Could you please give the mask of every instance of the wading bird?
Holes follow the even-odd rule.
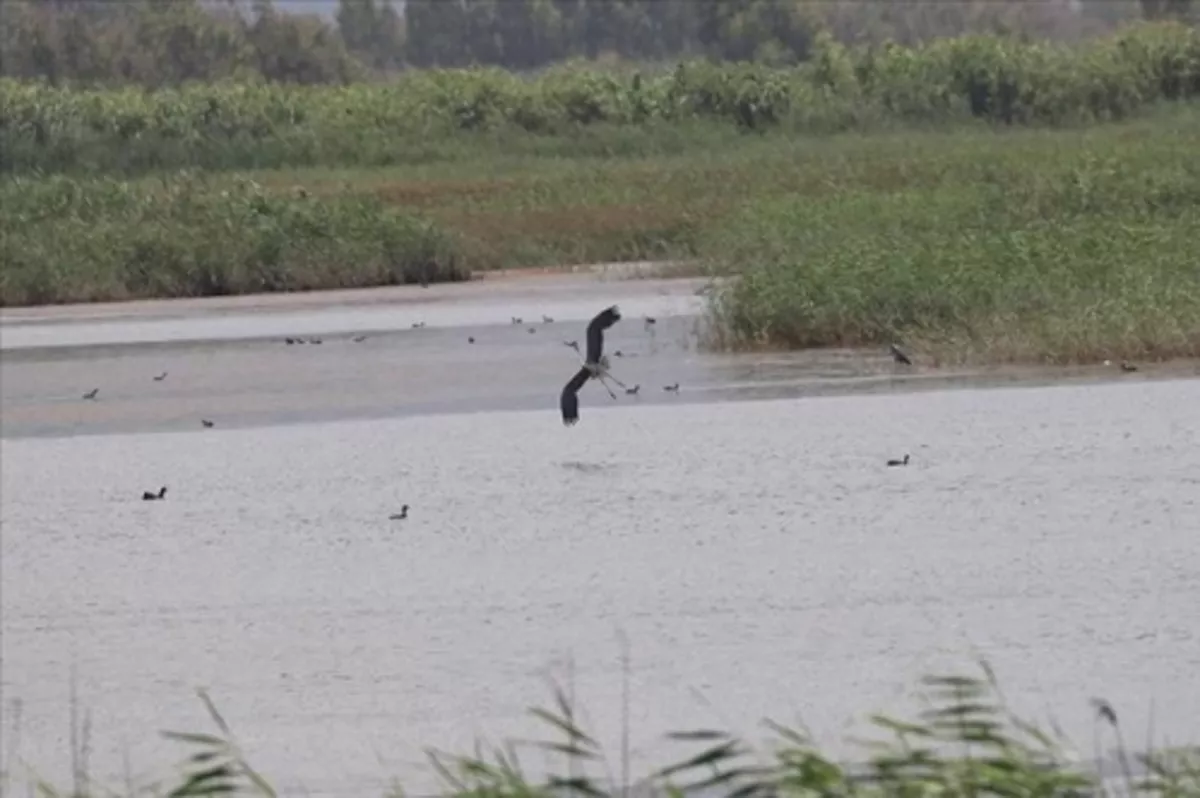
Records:
[[[679,383],[677,382],[672,385],[662,387],[664,391],[678,393],[679,391]]]
[[[164,371],[162,374],[153,377],[154,381],[161,381],[165,379],[168,373]]]
[[[149,491],[144,491],[142,499],[147,501],[163,499],[168,488],[164,485],[157,494]]]
[[[206,428],[211,428],[214,426],[214,422],[206,419],[201,420],[202,425]]]
[[[98,393],[99,388],[93,388],[92,390],[84,394],[82,398],[89,400],[94,400]]]
[[[389,516],[389,520],[405,520],[407,517],[409,507],[407,504],[403,504],[401,510],[401,512],[396,514],[392,514]]]
[[[586,330],[586,357],[581,369],[567,382],[562,391],[560,399],[561,412],[564,425],[570,426],[578,422],[578,392],[589,379],[599,379],[615,401],[616,395],[604,380],[611,379],[624,390],[628,388],[609,373],[608,359],[603,356],[603,332],[621,319],[618,307],[614,305],[602,311],[591,320]]]
[[[906,466],[908,463],[910,458],[909,454],[905,454],[902,460],[898,459],[891,459],[887,461],[887,467]]]

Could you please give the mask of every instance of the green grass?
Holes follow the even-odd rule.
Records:
[[[1181,23],[1133,24],[1111,35],[1068,46],[993,36],[965,36],[936,40],[917,47],[845,48],[823,33],[814,41],[810,60],[794,67],[691,61],[673,67],[609,68],[583,63],[564,64],[529,77],[494,69],[412,70],[390,82],[335,87],[264,84],[191,85],[148,92],[135,88],[85,90],[0,79],[0,171],[132,174],[179,168],[226,170],[320,166],[386,166],[480,159],[481,146],[491,140],[507,151],[651,155],[665,152],[676,126],[705,121],[728,132],[780,130],[796,136],[974,119],[1013,125],[1061,125],[1124,119],[1159,101],[1200,97],[1200,31]]]
[[[941,152],[863,151],[854,168],[861,174],[894,175],[893,185],[849,180],[798,196],[761,198],[745,204],[698,244],[712,273],[737,277],[714,296],[715,344],[730,349],[877,345],[893,341],[911,343],[937,362],[961,361],[1078,363],[1114,358],[1160,359],[1200,355],[1200,191],[1200,128],[1193,119],[1187,126],[1134,130],[1117,127],[1072,134],[1042,133],[968,137],[945,142]]]
[[[62,176],[39,180],[11,179],[0,183],[0,230],[5,240],[5,262],[0,278],[0,305],[18,305],[216,295],[432,282],[467,278],[453,238],[428,221],[393,209],[367,196],[310,197],[301,192],[268,192],[247,179],[223,180],[219,186],[203,175],[182,174],[137,185],[105,178],[78,180]]]
[[[691,751],[650,774],[647,785],[673,796],[701,788],[709,795],[748,798],[827,796],[972,798],[979,796],[1074,798],[1114,794],[1113,784],[1104,785],[1078,761],[1099,751],[1085,752],[1007,710],[991,670],[983,663],[983,677],[956,675],[928,677],[922,681],[925,710],[909,720],[873,714],[870,719],[874,734],[860,739],[862,766],[847,766],[824,754],[807,733],[768,720],[769,745],[754,745],[730,733],[711,729],[672,733],[667,736]],[[629,782],[627,757],[611,763],[602,746],[578,723],[575,710],[561,689],[555,689],[555,706],[533,710],[550,739],[478,749],[472,756],[426,751],[442,782],[441,794],[458,798],[548,798],[566,793],[601,798],[626,794],[619,785]],[[165,732],[189,751],[176,782],[140,794],[190,796],[242,793],[276,796],[268,777],[255,771],[207,693],[199,693],[220,734]],[[1200,748],[1191,747],[1133,753],[1126,748],[1116,710],[1104,700],[1092,700],[1098,723],[1107,728],[1105,749],[1116,748],[1119,770],[1115,793],[1179,798],[1200,796]],[[520,756],[535,752],[539,761],[557,760],[562,769],[536,779],[524,770]],[[77,766],[75,798],[112,792],[92,783]],[[43,796],[68,795],[42,783]]]
[[[0,179],[0,231],[7,237],[0,300],[5,305],[364,286],[464,278],[472,271],[624,260],[689,260],[697,272],[736,277],[714,297],[711,345],[727,348],[876,345],[893,340],[917,346],[925,361],[1054,362],[1165,358],[1200,354],[1200,258],[1194,257],[1200,222],[1200,105],[1164,104],[1133,120],[1076,128],[999,128],[979,123],[836,135],[731,134],[715,122],[688,122],[670,131],[676,146],[651,156],[531,154],[494,136],[476,159],[383,168],[333,167],[144,177],[129,181],[60,175]],[[492,134],[464,132],[456,147]]]

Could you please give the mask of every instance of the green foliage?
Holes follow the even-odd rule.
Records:
[[[267,192],[252,181],[240,179],[217,186],[203,176],[181,174],[138,186],[106,178],[77,181],[63,176],[39,180],[17,178],[0,182],[0,232],[5,240],[5,263],[0,278],[0,305],[14,305],[305,290],[466,279],[454,240],[428,221],[393,211],[372,198],[349,196],[325,198]]]
[[[714,272],[735,276],[713,298],[716,340],[731,348],[877,345],[906,340],[936,360],[1083,362],[1115,358],[1159,358],[1200,355],[1200,267],[1194,243],[1200,239],[1200,130],[1192,124],[1173,131],[1165,127],[1138,139],[1096,132],[1067,141],[1032,132],[1020,142],[988,141],[984,136],[947,143],[943,153],[923,153],[908,166],[914,173],[896,185],[846,185],[819,196],[754,200],[698,244]]]
[[[46,78],[50,81],[158,86],[190,80],[212,81],[236,74],[260,76],[269,80],[334,82],[411,67],[488,65],[526,71],[574,57],[655,61],[695,56],[792,64],[809,59],[815,34],[826,29],[843,43],[915,42],[970,33],[1005,33],[1022,37],[1068,41],[1111,30],[1115,25],[1136,19],[1185,19],[1190,0],[1086,0],[1078,13],[1058,3],[1031,3],[1026,0],[906,0],[902,3],[848,0],[452,0],[337,0],[335,19],[289,11],[314,12],[320,0],[286,0],[276,5],[269,0],[126,0],[115,2],[69,0],[6,0],[0,4],[0,57],[5,75]]]
[[[1073,47],[1018,43],[1000,37],[965,37],[920,46],[847,49],[825,34],[812,39],[812,60],[794,67],[686,62],[669,71],[616,70],[567,64],[526,79],[494,68],[411,72],[389,84],[340,87],[220,83],[144,92],[133,89],[81,90],[0,79],[0,171],[134,173],[163,168],[237,169],[316,165],[367,166],[436,161],[450,157],[446,137],[485,139],[512,132],[565,137],[596,126],[622,130],[709,120],[747,131],[778,129],[796,134],[966,119],[1012,124],[1064,124],[1124,118],[1155,102],[1200,96],[1200,30],[1173,23],[1146,24]]]
[[[53,85],[130,84],[154,88],[188,82],[232,79],[311,83],[345,83],[363,76],[363,65],[350,56],[338,32],[317,17],[278,13],[269,2],[256,2],[257,14],[248,18],[235,12],[233,7],[202,6],[198,0],[122,0],[118,2],[38,2],[34,0],[6,0],[0,4],[0,62],[5,77],[46,80]]]

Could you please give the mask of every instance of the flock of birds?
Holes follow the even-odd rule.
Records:
[[[579,391],[592,379],[600,381],[615,401],[616,394],[605,381],[610,380],[630,394],[637,392],[638,386],[630,389],[613,376],[610,371],[610,361],[604,354],[604,332],[622,319],[618,307],[614,305],[604,309],[589,322],[586,332],[586,353],[580,369],[563,386],[560,396],[560,409],[564,426],[572,426],[579,422]],[[890,352],[896,362],[912,366],[912,359],[895,344],[890,344]],[[901,459],[888,459],[887,467],[907,467],[911,456],[906,453]],[[677,392],[680,386],[676,383],[672,386],[664,386],[664,390]],[[567,342],[573,345],[578,353],[577,342]]]
[[[560,408],[563,424],[569,428],[579,422],[579,391],[591,380],[599,381],[615,402],[617,395],[608,382],[613,383],[628,395],[638,395],[641,386],[636,384],[630,388],[611,374],[609,357],[604,354],[604,333],[622,319],[618,306],[614,305],[604,309],[591,319],[586,328],[585,350],[580,368],[564,385],[560,394]],[[889,346],[891,357],[897,363],[912,366],[914,361],[895,343]],[[284,342],[289,345],[306,344],[321,345],[322,338],[285,337]],[[168,488],[164,485],[158,492],[144,491],[142,498],[147,501],[164,499]],[[887,467],[903,467],[909,464],[911,456],[907,453],[901,458],[886,461]],[[406,503],[399,512],[389,516],[390,521],[407,519],[409,507]],[[85,400],[96,400],[100,388],[94,388],[83,395]],[[677,382],[662,388],[667,393],[678,393],[681,385]],[[1120,364],[1121,371],[1132,372],[1138,368],[1123,360]],[[579,341],[567,340],[562,343],[580,353]],[[643,320],[647,329],[656,324],[655,317],[645,316]],[[367,335],[356,335],[351,340],[357,344],[367,340]],[[211,420],[201,419],[202,425],[208,429],[215,425]],[[524,324],[523,318],[509,317],[513,325]],[[165,380],[169,373],[164,372],[152,378],[156,381]],[[418,321],[411,325],[415,330],[424,327],[426,323]],[[554,319],[543,314],[543,324],[553,323]],[[468,344],[476,343],[474,336],[468,336]],[[536,327],[527,327],[530,334],[536,333]],[[622,352],[616,349],[613,356],[622,357]]]
[[[620,382],[608,372],[609,359],[602,354],[603,341],[602,332],[621,318],[617,306],[611,306],[594,318],[587,328],[587,354],[584,366],[568,385],[574,385],[569,394],[565,389],[562,396],[564,419],[570,425],[578,420],[576,393],[589,378],[610,379],[621,387],[627,395],[638,395],[641,385],[629,387]],[[322,345],[323,339],[319,337],[287,336],[283,340],[286,345]],[[141,498],[145,501],[164,500],[168,486],[163,486],[157,491],[144,491]],[[408,518],[409,505],[404,504],[399,513],[390,514],[389,520],[404,520]],[[98,386],[81,395],[84,400],[97,401],[99,390]],[[663,387],[664,392],[678,393],[681,385],[677,382]],[[653,316],[645,316],[643,320],[646,328],[651,328],[658,322]],[[575,340],[564,340],[563,344],[579,353],[579,343]],[[350,340],[356,343],[364,342],[369,336],[361,334],[353,336]],[[160,382],[166,379],[169,373],[165,371],[152,377],[154,381]],[[524,324],[523,318],[514,316],[509,319],[514,326]],[[542,314],[542,324],[554,323],[553,317]],[[208,419],[200,419],[205,428],[213,428],[214,422]],[[411,324],[413,330],[425,327],[425,322],[418,321]],[[568,421],[567,401],[570,402],[572,418]],[[531,335],[538,330],[535,326],[529,326],[527,330]],[[477,343],[474,336],[468,336],[467,340],[469,344]],[[613,355],[621,358],[624,354],[618,349]],[[609,394],[616,400],[616,396],[610,389]]]

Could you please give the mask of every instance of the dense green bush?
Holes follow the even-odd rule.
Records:
[[[5,261],[0,277],[0,305],[15,305],[338,288],[465,279],[453,239],[428,222],[390,210],[374,199],[351,196],[316,198],[299,191],[289,195],[271,194],[249,180],[225,181],[220,187],[201,177],[184,174],[141,185],[100,178],[81,181],[62,176],[33,180],[18,178],[0,181],[0,231],[5,239]]]
[[[1200,355],[1200,167],[1197,131],[1188,136],[1127,143],[1122,153],[1089,148],[1081,141],[1073,152],[1050,147],[979,150],[979,158],[963,162],[958,154],[922,162],[924,170],[941,178],[880,193],[852,188],[826,197],[778,198],[753,202],[714,231],[701,245],[714,271],[737,276],[714,297],[716,339],[730,348],[880,345],[908,341],[936,358],[1068,362]]]
[[[1138,24],[1113,35],[1070,47],[979,36],[939,40],[916,48],[890,47],[848,50],[825,34],[816,39],[813,60],[794,67],[690,62],[662,71],[611,70],[569,63],[528,79],[496,69],[413,71],[388,84],[307,87],[260,83],[194,85],[179,89],[76,90],[0,79],[0,171],[133,171],[184,166],[219,169],[315,165],[379,165],[455,157],[443,140],[450,133],[484,136],[508,129],[538,134],[563,134],[587,125],[626,126],[708,119],[756,130],[777,127],[801,133],[863,128],[899,121],[929,123],[971,117],[1015,124],[1051,124],[1120,118],[1156,101],[1200,96],[1200,30],[1173,23]]]

